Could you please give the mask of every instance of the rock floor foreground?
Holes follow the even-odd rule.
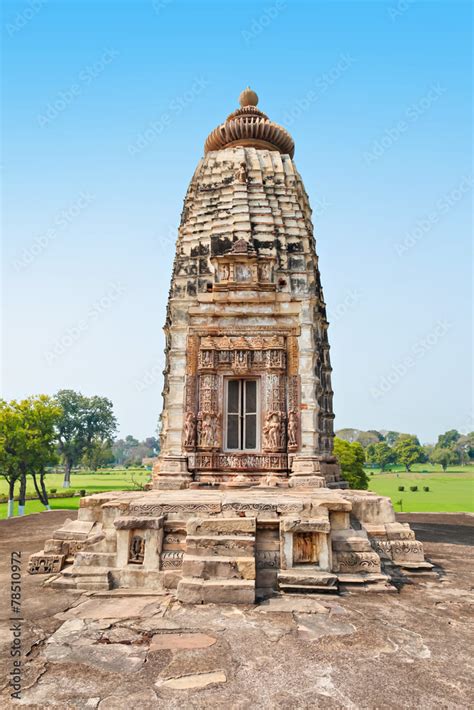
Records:
[[[21,701],[10,701],[7,680],[3,682],[0,698],[2,707],[57,708],[141,709],[154,708],[395,708],[467,708],[473,706],[469,658],[474,639],[468,623],[472,618],[473,557],[472,538],[474,518],[467,515],[415,514],[399,518],[411,523],[435,567],[436,575],[409,579],[397,593],[375,594],[366,591],[348,595],[276,596],[259,605],[184,605],[166,594],[128,592],[120,590],[81,594],[42,587],[45,577],[26,575],[26,557],[69,516],[64,510],[1,522],[1,577],[3,588],[8,591],[10,552],[21,550],[23,563],[23,688]],[[3,679],[11,670],[8,594],[3,594],[1,648]]]

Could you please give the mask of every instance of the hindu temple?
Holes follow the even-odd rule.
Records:
[[[183,603],[219,602],[250,603],[273,594],[338,592],[352,589],[391,590],[395,573],[416,573],[432,566],[424,560],[423,547],[407,524],[398,523],[390,500],[370,492],[349,490],[333,453],[333,397],[327,320],[308,196],[294,162],[295,145],[291,135],[259,109],[257,94],[248,88],[240,96],[240,106],[210,133],[185,198],[177,242],[165,324],[166,346],[160,452],[150,490],[96,494],[82,499],[78,519],[67,522],[30,561],[30,572],[56,573],[52,586],[74,589],[147,588],[172,590]]]

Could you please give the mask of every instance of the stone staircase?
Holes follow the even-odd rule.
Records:
[[[238,518],[192,518],[187,523],[186,549],[183,558],[182,570],[183,576],[177,586],[177,595],[179,600],[186,603],[255,603],[255,552],[256,518]]]
[[[63,569],[62,574],[51,581],[51,588],[76,591],[105,591],[114,587],[112,570],[115,566],[116,556],[116,543],[115,538],[105,535],[103,539],[83,550],[77,552],[75,556],[67,558],[67,562],[73,562]]]

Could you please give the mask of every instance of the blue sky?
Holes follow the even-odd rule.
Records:
[[[416,433],[426,442],[451,427],[472,431],[471,199],[472,192],[470,43],[472,5],[468,2],[423,2],[399,0],[365,2],[243,1],[216,2],[176,0],[88,2],[33,0],[3,3],[3,299],[2,395],[11,399],[67,387],[112,398],[122,433],[142,437],[153,434],[161,407],[162,333],[176,233],[184,196],[208,133],[236,108],[239,92],[249,84],[260,94],[260,108],[291,131],[296,144],[295,160],[312,202],[322,278],[329,315],[337,427],[392,429]]]

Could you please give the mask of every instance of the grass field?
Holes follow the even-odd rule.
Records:
[[[396,511],[411,512],[474,512],[474,466],[452,467],[445,472],[429,464],[414,465],[412,473],[406,473],[401,466],[390,472],[382,473],[375,469],[368,469],[369,489],[379,494],[391,497]],[[119,490],[132,490],[137,487],[134,481],[142,486],[150,478],[150,471],[126,469],[72,473],[70,493],[84,489],[90,494],[104,491]],[[52,509],[78,509],[80,496],[66,498],[51,498],[50,503]],[[47,474],[46,485],[48,493],[52,487],[61,493],[63,474]],[[26,501],[26,514],[43,511],[45,507],[37,500]],[[8,490],[5,479],[0,478],[0,495],[6,495]],[[4,503],[0,505],[0,519],[6,517],[8,504]],[[35,494],[32,480],[28,479],[27,494]],[[408,489],[414,485],[418,486],[418,492],[412,492]],[[429,486],[430,492],[423,492],[423,486]],[[405,492],[398,491],[398,486],[405,486]],[[15,502],[15,513],[18,506]]]
[[[429,464],[421,464],[413,467],[413,471],[409,473],[405,472],[402,467],[397,467],[398,470],[383,473],[369,469],[367,471],[369,478],[369,489],[379,494],[391,497],[396,512],[474,512],[474,466],[452,467],[445,472]],[[418,491],[414,492],[410,491],[410,486],[418,486]],[[422,491],[424,486],[429,486],[429,492]],[[404,486],[406,491],[399,491],[398,486]]]
[[[90,494],[104,491],[119,490],[132,490],[137,487],[134,482],[143,485],[149,478],[151,472],[141,469],[106,470],[93,472],[85,472],[71,473],[71,493],[84,489]],[[52,509],[77,509],[79,506],[80,496],[66,498],[50,498],[50,505]],[[62,488],[63,474],[52,474],[46,476],[46,486],[48,494],[52,488],[56,488],[58,493],[67,490]],[[39,500],[26,501],[25,514],[43,511],[44,507]],[[0,495],[7,495],[8,487],[5,479],[0,478]],[[27,494],[35,495],[33,480],[28,476]],[[5,518],[7,514],[7,503],[0,503],[0,519]],[[19,504],[15,501],[15,515]]]

